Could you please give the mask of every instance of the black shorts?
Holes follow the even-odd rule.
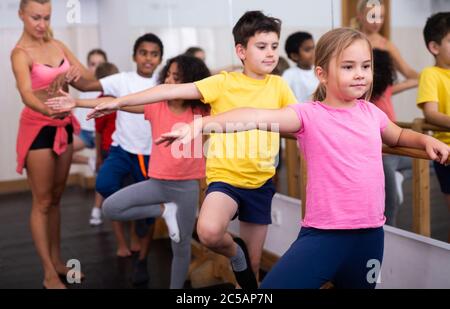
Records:
[[[36,137],[31,146],[28,150],[32,150],[47,149],[47,148],[52,149],[53,147],[57,128],[53,126],[46,126],[41,129],[41,130]],[[69,145],[73,143],[73,126],[68,124],[65,128],[68,135],[68,143]]]

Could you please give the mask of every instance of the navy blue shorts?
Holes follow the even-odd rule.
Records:
[[[270,178],[264,185],[259,188],[253,189],[246,189],[238,188],[223,182],[214,182],[209,185],[206,191],[206,195],[213,192],[221,192],[232,198],[238,204],[238,211],[234,219],[238,217],[240,221],[257,224],[271,224],[271,206],[273,197],[276,191],[271,178]]]
[[[440,184],[441,192],[445,194],[450,194],[450,166],[446,166],[441,164],[437,162],[432,162],[434,163],[434,167]]]
[[[384,232],[382,227],[367,229],[345,230],[325,230],[302,227],[297,239],[266,276],[261,284],[261,289],[318,289],[331,280],[336,288],[365,289],[372,289],[376,286],[380,273],[384,248]]]
[[[85,147],[91,149],[95,148],[95,133],[94,131],[82,130],[81,131],[79,135],[80,139],[82,140],[85,145]]]

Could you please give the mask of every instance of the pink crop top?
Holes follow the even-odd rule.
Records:
[[[53,43],[58,49],[62,51],[63,55],[63,59],[61,63],[58,67],[51,67],[51,66],[35,62],[31,56],[26,49],[17,45],[17,47],[25,51],[29,55],[33,62],[30,74],[31,74],[32,90],[39,90],[47,88],[54,80],[57,76],[68,71],[70,67],[70,64],[68,60],[63,51],[57,44]]]

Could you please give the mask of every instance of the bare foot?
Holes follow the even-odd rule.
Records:
[[[124,247],[126,248],[118,248],[116,252],[116,255],[119,257],[124,257],[122,258],[129,257],[133,254],[131,252],[128,248]]]
[[[43,284],[44,288],[47,289],[67,289],[67,288],[61,281],[58,276],[54,277],[51,277],[47,279],[44,279]]]

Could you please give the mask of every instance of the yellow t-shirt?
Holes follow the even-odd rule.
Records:
[[[432,66],[424,69],[420,76],[418,91],[417,104],[419,107],[423,108],[423,104],[427,102],[438,102],[438,111],[446,115],[450,116],[450,70]],[[446,144],[450,145],[450,133],[438,132],[433,136]]]
[[[218,182],[223,182],[239,188],[254,189],[260,187],[275,174],[275,158],[279,149],[279,134],[265,131],[252,130],[250,131],[224,134],[216,133],[211,134],[208,144],[206,171],[207,183]],[[247,107],[269,109],[278,109],[297,102],[295,97],[287,84],[281,77],[268,74],[264,80],[255,80],[239,72],[221,73],[202,80],[195,83],[203,98],[203,102],[211,105],[211,114],[214,115],[238,108]]]

